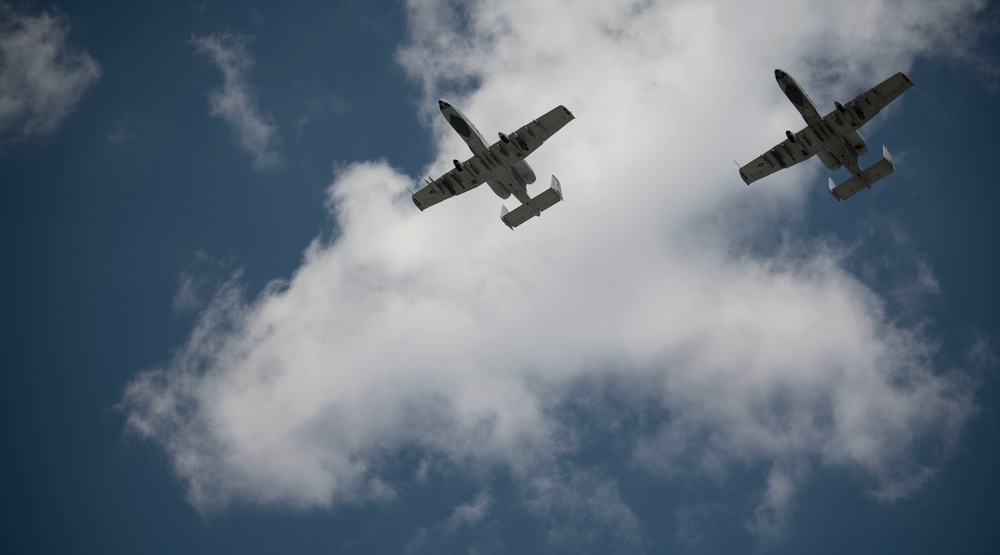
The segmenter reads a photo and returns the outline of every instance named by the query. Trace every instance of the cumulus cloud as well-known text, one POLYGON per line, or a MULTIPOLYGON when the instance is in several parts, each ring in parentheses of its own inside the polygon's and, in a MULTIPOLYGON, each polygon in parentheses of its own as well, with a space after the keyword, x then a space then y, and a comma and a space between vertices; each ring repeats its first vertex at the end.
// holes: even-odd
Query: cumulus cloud
POLYGON ((202 37, 192 37, 191 41, 198 53, 207 55, 223 74, 223 88, 210 91, 209 96, 211 115, 221 118, 229 124, 239 145, 254 156, 254 169, 266 169, 276 167, 283 162, 278 146, 279 139, 277 126, 269 115, 261 113, 254 88, 248 83, 248 74, 255 63, 247 48, 251 38, 226 32, 202 37))
POLYGON ((85 52, 75 50, 68 44, 69 24, 62 15, 47 13, 32 15, 19 12, 7 4, 0 4, 0 141, 6 138, 22 139, 52 133, 68 114, 72 112, 83 95, 97 80, 101 74, 100 66, 85 52))
MULTIPOLYGON (((821 100, 846 97, 909 65, 974 15, 983 2, 788 2, 783 18, 770 2, 548 2, 460 3, 443 0, 409 1, 410 34, 398 57, 423 89, 437 154, 424 173, 435 176, 468 151, 435 112, 434 99, 446 95, 485 132, 510 131, 561 103, 578 116, 530 159, 539 176, 558 171, 567 200, 512 233, 498 221, 499 200, 485 187, 419 213, 408 199, 415 180, 380 162, 359 162, 339 169, 329 189, 329 206, 340 232, 333 241, 314 240, 296 272, 249 299, 236 282, 227 283, 203 312, 189 340, 165 366, 140 373, 128 386, 123 401, 130 430, 163 446, 194 507, 209 513, 237 503, 303 508, 394 499, 404 481, 424 482, 436 465, 422 465, 416 474, 392 471, 393 454, 412 448, 480 481, 497 472, 517 482, 521 508, 550 530, 549 543, 596 542, 642 551, 642 524, 619 488, 621 467, 655 480, 700 480, 723 487, 736 468, 771 468, 757 488, 756 510, 736 518, 761 538, 781 537, 793 520, 796 493, 816 468, 850 469, 873 495, 891 501, 914 493, 941 462, 921 446, 953 447, 974 408, 971 382, 942 362, 921 325, 887 315, 885 300, 850 270, 852 251, 825 239, 786 241, 762 249, 777 227, 792 226, 808 195, 824 187, 819 164, 803 164, 747 189, 727 159, 752 159, 800 121, 772 80, 775 65, 790 71, 821 100), (581 384, 613 378, 614 410, 599 407, 602 418, 574 418, 591 409, 575 400, 581 384), (581 456, 601 433, 615 440, 600 464, 581 456), (890 33, 877 33, 887 9, 894 12, 890 33), (851 26, 837 23, 854 13, 851 26)), ((486 497, 454 514, 476 515, 500 501, 486 497)), ((697 535, 688 518, 682 526, 689 538, 697 535)))

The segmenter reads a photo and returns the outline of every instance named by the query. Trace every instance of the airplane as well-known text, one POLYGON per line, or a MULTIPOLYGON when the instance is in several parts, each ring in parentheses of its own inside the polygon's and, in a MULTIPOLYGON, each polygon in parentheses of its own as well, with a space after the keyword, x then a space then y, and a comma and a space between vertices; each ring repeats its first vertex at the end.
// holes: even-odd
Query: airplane
POLYGON ((893 172, 895 167, 888 149, 883 144, 883 159, 864 170, 859 166, 858 156, 868 152, 868 145, 857 130, 913 85, 909 77, 899 72, 845 104, 835 102, 835 109, 821 119, 813 103, 794 79, 784 71, 776 68, 775 76, 780 87, 805 120, 808 126, 798 133, 786 132, 787 139, 740 169, 740 176, 748 185, 761 178, 817 155, 829 170, 835 171, 844 165, 854 176, 838 185, 828 177, 830 192, 841 202, 893 172))
POLYGON ((524 158, 575 117, 562 104, 508 135, 500 132, 498 141, 487 148, 484 138, 467 117, 445 100, 439 100, 439 108, 451 126, 465 141, 474 155, 464 162, 452 161, 455 167, 435 181, 428 180, 424 186, 412 194, 412 200, 421 211, 448 198, 473 189, 486 182, 500 199, 508 199, 512 194, 522 205, 509 212, 504 205, 501 209, 501 221, 511 229, 540 214, 563 199, 561 185, 553 174, 550 187, 532 199, 527 192, 527 185, 535 182, 536 178, 533 170, 524 158))

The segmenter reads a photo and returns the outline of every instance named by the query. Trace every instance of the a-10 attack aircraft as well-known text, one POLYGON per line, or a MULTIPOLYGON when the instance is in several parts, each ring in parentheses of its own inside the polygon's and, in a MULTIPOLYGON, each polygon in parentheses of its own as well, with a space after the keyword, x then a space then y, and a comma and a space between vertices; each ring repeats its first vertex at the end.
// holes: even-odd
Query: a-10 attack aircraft
POLYGON ((571 112, 561 105, 510 134, 499 133, 500 140, 488 147, 483 137, 473 124, 458 110, 445 100, 439 100, 439 108, 452 127, 465 141, 473 152, 473 156, 465 162, 453 161, 455 168, 434 181, 428 180, 426 184, 412 195, 413 202, 421 211, 445 199, 473 189, 485 182, 501 199, 506 199, 512 194, 522 205, 509 212, 504 206, 501 210, 501 219, 511 230, 562 200, 562 193, 559 182, 553 174, 550 188, 531 199, 527 192, 527 185, 535 182, 536 177, 533 170, 524 158, 539 147, 547 139, 574 118, 571 112))
POLYGON ((834 197, 842 202, 864 188, 870 188, 872 184, 894 171, 894 165, 887 148, 883 145, 883 159, 866 169, 859 167, 858 156, 868 152, 868 145, 857 130, 914 84, 909 77, 899 72, 845 104, 835 102, 836 109, 824 117, 820 117, 813 103, 794 79, 782 70, 775 69, 775 76, 784 93, 801 114, 808 126, 797 134, 786 131, 787 139, 740 169, 740 175, 747 185, 770 174, 798 163, 815 155, 833 172, 844 166, 855 176, 838 185, 829 178, 829 187, 834 197))

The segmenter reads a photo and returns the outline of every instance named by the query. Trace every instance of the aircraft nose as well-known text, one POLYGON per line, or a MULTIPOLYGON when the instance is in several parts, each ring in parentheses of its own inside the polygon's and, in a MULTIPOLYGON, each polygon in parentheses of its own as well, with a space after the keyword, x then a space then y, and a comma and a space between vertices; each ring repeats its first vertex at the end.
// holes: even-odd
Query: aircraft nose
POLYGON ((442 110, 446 109, 449 105, 445 100, 441 99, 440 101, 439 99, 439 108, 442 110))
POLYGON ((785 76, 785 72, 784 72, 780 69, 775 69, 774 73, 776 78, 779 79, 783 78, 785 76))

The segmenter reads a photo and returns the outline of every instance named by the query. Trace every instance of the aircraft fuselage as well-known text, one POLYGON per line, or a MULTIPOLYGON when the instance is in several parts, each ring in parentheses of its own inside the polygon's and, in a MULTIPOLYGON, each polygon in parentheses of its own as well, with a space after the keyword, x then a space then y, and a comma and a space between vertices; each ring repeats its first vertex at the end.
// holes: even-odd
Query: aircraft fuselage
MULTIPOLYGON (((491 151, 482 135, 470 120, 456 108, 444 100, 439 100, 439 107, 443 115, 450 125, 462 138, 489 173, 488 184, 494 192, 501 198, 506 198, 511 194, 523 204, 531 204, 531 199, 527 191, 527 185, 534 181, 534 173, 528 164, 526 160, 506 161, 491 151)), ((456 166, 460 164, 456 159, 456 166)))
POLYGON ((831 128, 829 123, 820 115, 812 101, 797 82, 789 74, 779 69, 775 69, 775 77, 780 87, 786 96, 801 114, 805 122, 822 143, 824 149, 817 155, 830 171, 836 171, 841 166, 845 166, 853 175, 860 175, 863 171, 858 162, 858 154, 867 151, 867 147, 862 137, 855 131, 850 138, 854 145, 831 128))

